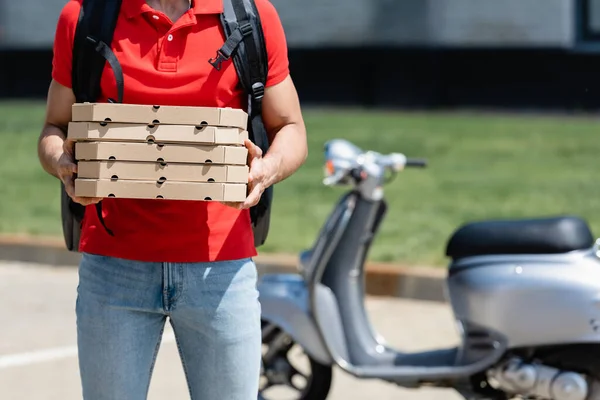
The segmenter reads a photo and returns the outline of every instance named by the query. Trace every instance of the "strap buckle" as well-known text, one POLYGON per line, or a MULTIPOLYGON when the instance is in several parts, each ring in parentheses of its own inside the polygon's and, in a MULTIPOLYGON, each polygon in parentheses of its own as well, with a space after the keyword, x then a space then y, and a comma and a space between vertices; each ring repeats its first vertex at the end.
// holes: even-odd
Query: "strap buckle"
POLYGON ((244 39, 246 37, 252 33, 253 28, 250 23, 246 23, 237 27, 227 39, 220 49, 217 50, 216 57, 209 59, 209 63, 217 70, 220 71, 224 61, 227 61, 236 50, 240 44, 244 39))
POLYGON ((255 101, 261 101, 264 96, 265 90, 264 84, 261 82, 257 82, 252 85, 252 95, 255 101))
POLYGON ((224 55, 222 51, 219 48, 216 53, 216 57, 209 59, 209 62, 216 70, 220 71, 223 62, 229 59, 230 58, 225 55, 224 55))
POLYGON ((94 46, 94 50, 99 53, 102 47, 102 42, 91 36, 87 36, 86 39, 90 44, 94 46))
POLYGON ((250 23, 246 23, 244 24, 239 26, 238 28, 244 37, 249 36, 247 35, 251 34, 253 29, 251 24, 250 23))

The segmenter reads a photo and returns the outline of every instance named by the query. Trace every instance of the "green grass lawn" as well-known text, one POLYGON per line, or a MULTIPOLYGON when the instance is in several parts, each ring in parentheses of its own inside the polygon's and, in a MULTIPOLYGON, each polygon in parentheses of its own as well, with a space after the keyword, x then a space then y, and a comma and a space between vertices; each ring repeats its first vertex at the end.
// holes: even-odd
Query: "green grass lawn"
MULTIPOLYGON (((390 208, 370 254, 370 260, 437 265, 445 265, 444 249, 449 236, 457 226, 467 221, 488 218, 532 217, 559 214, 575 214, 588 219, 596 235, 600 232, 600 186, 596 180, 596 171, 600 161, 600 122, 591 118, 453 113, 370 112, 355 110, 305 110, 305 116, 309 134, 310 152, 308 161, 295 176, 277 186, 270 238, 261 251, 294 253, 310 245, 326 216, 343 189, 323 187, 323 143, 335 137, 345 138, 366 149, 384 152, 403 152, 409 156, 429 159, 429 168, 404 171, 385 188, 390 208)), ((44 172, 37 161, 36 142, 43 118, 43 103, 0 103, 0 169, 4 177, 0 190, 0 231, 61 236, 58 182, 44 172)))

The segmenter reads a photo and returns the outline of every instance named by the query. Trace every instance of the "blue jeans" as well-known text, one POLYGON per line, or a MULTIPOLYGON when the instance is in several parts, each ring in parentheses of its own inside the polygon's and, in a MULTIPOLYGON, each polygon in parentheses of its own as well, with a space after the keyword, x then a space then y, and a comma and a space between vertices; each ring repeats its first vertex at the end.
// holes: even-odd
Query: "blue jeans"
POLYGON ((172 325, 192 400, 257 400, 261 361, 260 305, 256 288, 257 274, 255 265, 251 259, 209 263, 148 263, 84 254, 79 269, 79 286, 76 306, 79 362, 84 400, 146 400, 153 369, 167 317, 172 325))

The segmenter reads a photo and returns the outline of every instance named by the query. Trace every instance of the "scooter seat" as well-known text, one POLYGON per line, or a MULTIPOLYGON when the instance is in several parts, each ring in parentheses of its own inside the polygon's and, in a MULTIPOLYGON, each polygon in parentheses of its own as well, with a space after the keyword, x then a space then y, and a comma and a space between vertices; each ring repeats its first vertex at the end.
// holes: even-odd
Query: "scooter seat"
POLYGON ((516 220, 493 220, 468 223, 459 228, 452 236, 447 244, 446 255, 454 259, 477 255, 522 254, 554 254, 590 248, 594 242, 594 238, 588 225, 585 221, 577 217, 569 216, 557 216, 559 217, 516 220))

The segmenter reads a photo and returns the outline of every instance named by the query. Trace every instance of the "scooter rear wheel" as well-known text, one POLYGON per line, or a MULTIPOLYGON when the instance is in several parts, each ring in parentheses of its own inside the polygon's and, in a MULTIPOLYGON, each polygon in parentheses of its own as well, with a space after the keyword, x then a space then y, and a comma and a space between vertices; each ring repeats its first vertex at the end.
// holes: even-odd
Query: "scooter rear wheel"
POLYGON ((262 365, 258 400, 323 400, 327 399, 331 387, 332 377, 332 366, 320 364, 305 353, 301 347, 285 332, 278 327, 266 321, 262 321, 263 365, 262 365))

